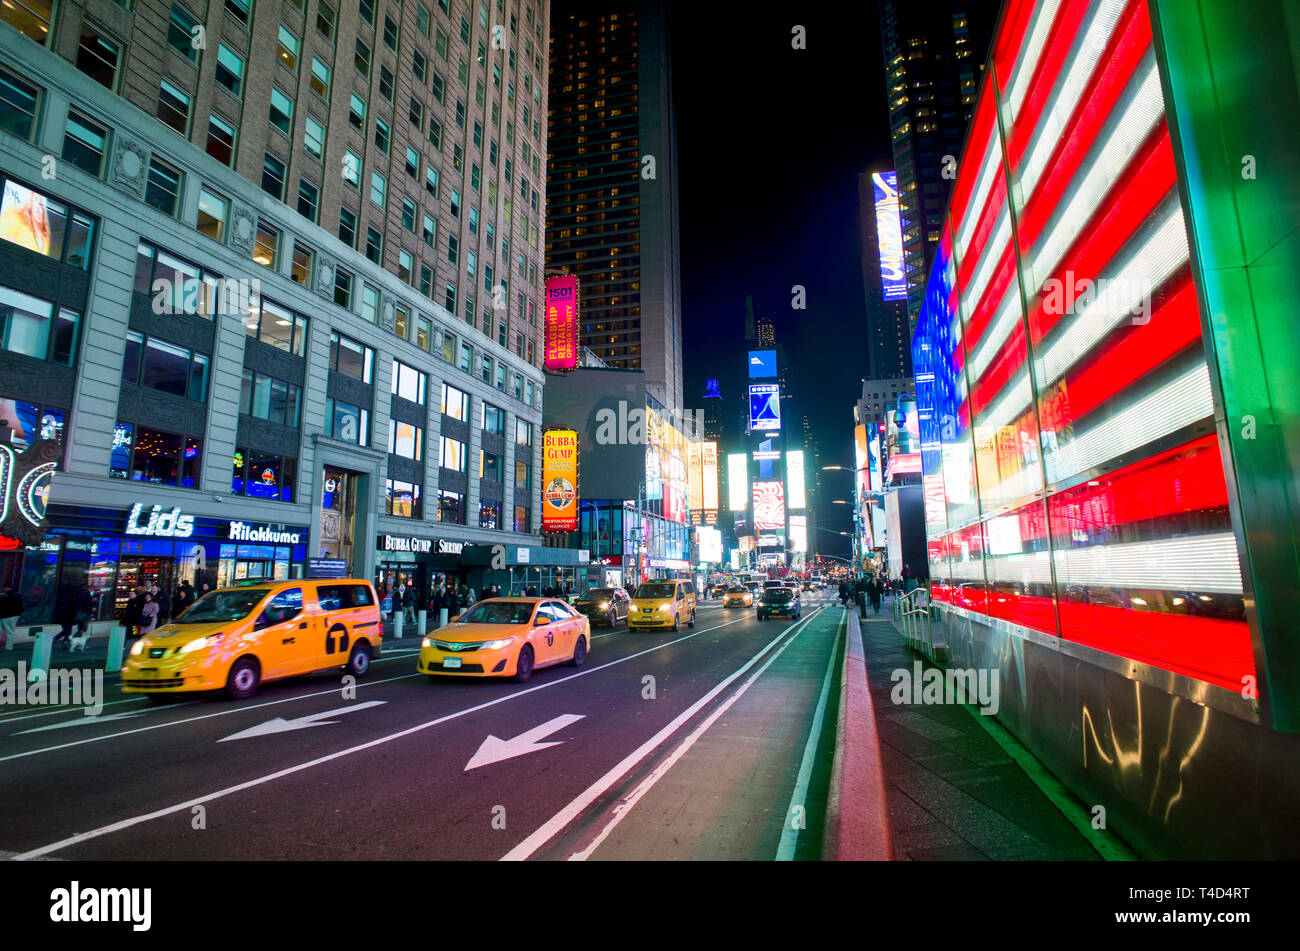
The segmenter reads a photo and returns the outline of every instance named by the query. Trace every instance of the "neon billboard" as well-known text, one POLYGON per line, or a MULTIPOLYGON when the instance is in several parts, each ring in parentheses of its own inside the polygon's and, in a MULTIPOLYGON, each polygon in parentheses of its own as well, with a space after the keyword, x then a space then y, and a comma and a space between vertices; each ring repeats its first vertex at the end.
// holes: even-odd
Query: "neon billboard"
POLYGON ((577 368, 578 340, 578 280, 576 275, 557 275, 547 278, 545 286, 546 307, 545 314, 545 338, 544 342, 545 370, 572 370, 577 368))
POLYGON ((779 384, 749 384, 750 402, 750 429, 756 431, 775 431, 781 428, 779 384))
POLYGON ((904 258, 896 175, 894 171, 872 173, 873 191, 876 215, 878 247, 879 251, 883 299, 889 301, 905 299, 907 290, 904 268, 904 258))

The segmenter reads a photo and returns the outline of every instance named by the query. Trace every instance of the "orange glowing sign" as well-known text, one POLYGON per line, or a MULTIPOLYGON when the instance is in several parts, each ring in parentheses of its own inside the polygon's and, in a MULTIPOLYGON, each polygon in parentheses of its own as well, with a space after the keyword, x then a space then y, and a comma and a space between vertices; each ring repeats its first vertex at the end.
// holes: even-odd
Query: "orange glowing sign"
POLYGON ((576 275, 558 275, 547 278, 545 286, 546 309, 545 314, 545 370, 572 370, 577 368, 578 344, 578 323, 577 316, 578 282, 576 275))
POLYGON ((573 532, 578 526, 578 433, 572 429, 549 429, 542 433, 542 531, 573 532))

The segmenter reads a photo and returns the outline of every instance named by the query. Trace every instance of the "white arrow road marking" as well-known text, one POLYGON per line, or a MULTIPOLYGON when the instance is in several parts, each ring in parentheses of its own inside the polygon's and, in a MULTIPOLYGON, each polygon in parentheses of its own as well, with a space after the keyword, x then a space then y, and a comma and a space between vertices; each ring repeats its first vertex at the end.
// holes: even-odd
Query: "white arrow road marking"
POLYGON ((223 738, 219 742, 256 737, 336 723, 339 721, 324 719, 330 717, 345 714, 385 704, 387 701, 369 701, 353 704, 333 710, 318 713, 290 720, 279 717, 223 738))
POLYGON ((557 717, 512 739, 503 740, 493 735, 488 736, 466 766, 465 771, 553 746, 559 745, 564 741, 544 742, 537 741, 584 718, 584 715, 565 714, 557 717))
POLYGON ((73 720, 65 721, 12 734, 16 736, 77 726, 88 725, 110 722, 144 715, 146 711, 127 712, 107 715, 83 715, 73 720))

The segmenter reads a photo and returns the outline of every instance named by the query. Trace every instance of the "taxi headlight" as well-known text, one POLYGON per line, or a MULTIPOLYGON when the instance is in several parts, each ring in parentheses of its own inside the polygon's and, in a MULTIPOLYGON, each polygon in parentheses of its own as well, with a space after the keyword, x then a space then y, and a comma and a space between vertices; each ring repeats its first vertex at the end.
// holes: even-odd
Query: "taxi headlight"
POLYGON ((484 642, 480 645, 480 649, 485 650, 496 650, 504 648, 513 643, 517 639, 514 637, 510 637, 484 642))
POLYGON ((659 607, 659 610, 665 612, 672 612, 672 605, 665 603, 659 607))
POLYGON ((143 653, 146 645, 145 642, 146 638, 138 638, 132 645, 129 652, 131 656, 137 656, 143 653))
POLYGON ((187 654, 195 651, 202 650, 217 646, 224 637, 224 633, 217 633, 190 641, 178 649, 177 654, 187 654))
POLYGON ((609 601, 602 601, 599 605, 601 609, 607 609, 611 606, 609 601))
POLYGON ((422 639, 421 646, 424 648, 430 648, 435 646, 434 638, 430 637, 426 637, 422 639))

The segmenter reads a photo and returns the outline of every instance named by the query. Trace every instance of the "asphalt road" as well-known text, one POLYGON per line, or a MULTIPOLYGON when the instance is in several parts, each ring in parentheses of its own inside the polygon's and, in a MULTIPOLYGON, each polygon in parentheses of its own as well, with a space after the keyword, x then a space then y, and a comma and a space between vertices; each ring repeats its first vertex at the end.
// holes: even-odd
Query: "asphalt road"
POLYGON ((416 639, 390 640, 352 697, 345 697, 338 674, 325 674, 268 684, 249 702, 206 699, 157 707, 107 686, 103 713, 89 718, 76 708, 0 707, 0 857, 35 859, 474 859, 812 858, 817 851, 836 690, 830 689, 844 613, 828 592, 805 596, 803 622, 758 621, 752 609, 722 609, 716 601, 701 603, 696 628, 660 633, 595 630, 586 667, 539 670, 529 683, 428 678, 415 672, 416 639))

